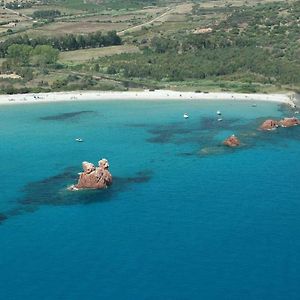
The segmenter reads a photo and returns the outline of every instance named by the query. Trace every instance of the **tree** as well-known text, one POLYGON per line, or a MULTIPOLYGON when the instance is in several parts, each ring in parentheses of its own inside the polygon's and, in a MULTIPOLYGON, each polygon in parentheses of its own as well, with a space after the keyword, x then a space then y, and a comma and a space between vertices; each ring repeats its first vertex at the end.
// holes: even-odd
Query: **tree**
POLYGON ((14 44, 10 46, 9 46, 7 51, 8 55, 8 59, 12 62, 11 63, 18 65, 24 65, 28 64, 30 56, 31 53, 33 49, 31 46, 25 45, 20 45, 14 44))
POLYGON ((154 50, 155 52, 160 53, 164 53, 168 51, 176 51, 178 47, 178 42, 171 40, 167 38, 154 37, 151 41, 151 46, 154 50))
POLYGON ((59 51, 48 45, 37 45, 32 52, 32 56, 31 59, 33 64, 38 65, 43 65, 52 64, 56 62, 58 58, 59 51))
POLYGON ((77 39, 78 48, 80 49, 84 49, 86 46, 86 41, 84 36, 83 35, 79 35, 78 37, 77 35, 76 41, 77 39))
POLYGON ((34 19, 40 19, 44 18, 45 19, 49 18, 53 18, 61 16, 61 12, 57 10, 36 10, 38 11, 34 11, 33 16, 34 19))

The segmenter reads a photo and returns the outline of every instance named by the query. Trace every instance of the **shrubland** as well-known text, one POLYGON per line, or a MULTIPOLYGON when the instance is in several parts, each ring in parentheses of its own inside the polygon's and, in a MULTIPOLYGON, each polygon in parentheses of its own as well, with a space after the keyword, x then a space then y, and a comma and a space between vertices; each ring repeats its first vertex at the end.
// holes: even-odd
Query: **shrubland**
MULTIPOLYGON (((38 34, 27 31, 6 36, 0 44, 0 55, 3 59, 1 71, 6 73, 13 72, 23 76, 21 81, 0 81, 2 92, 10 92, 25 90, 111 89, 122 90, 133 88, 165 88, 200 91, 219 90, 247 92, 265 92, 283 90, 300 90, 300 50, 299 27, 300 1, 261 2, 253 4, 241 1, 240 5, 228 3, 215 5, 205 0, 184 4, 167 1, 137 1, 127 0, 130 4, 130 13, 125 13, 119 0, 103 2, 103 7, 112 9, 110 15, 97 14, 95 10, 100 8, 96 1, 88 1, 85 7, 82 1, 64 1, 46 0, 31 14, 37 18, 53 18, 54 24, 57 18, 62 22, 70 22, 68 13, 61 14, 60 10, 64 8, 81 9, 79 18, 91 18, 92 22, 105 16, 108 25, 115 20, 132 18, 133 29, 118 32, 114 31, 102 32, 96 31, 84 34, 77 33, 52 35, 38 34), (140 18, 142 6, 166 7, 152 14, 152 18, 163 17, 155 22, 148 23, 151 17, 140 18), (89 51, 93 48, 106 48, 98 56, 84 55, 82 51, 89 51), (111 54, 110 46, 122 45, 121 54, 111 54), (64 60, 68 55, 58 55, 70 52, 75 59, 64 60), (140 22, 146 22, 143 26, 134 27, 140 22), (87 14, 81 13, 86 8, 87 14), (87 57, 84 61, 80 56, 87 57)), ((149 13, 149 7, 144 9, 149 13)), ((76 18, 71 20, 76 24, 76 18)))

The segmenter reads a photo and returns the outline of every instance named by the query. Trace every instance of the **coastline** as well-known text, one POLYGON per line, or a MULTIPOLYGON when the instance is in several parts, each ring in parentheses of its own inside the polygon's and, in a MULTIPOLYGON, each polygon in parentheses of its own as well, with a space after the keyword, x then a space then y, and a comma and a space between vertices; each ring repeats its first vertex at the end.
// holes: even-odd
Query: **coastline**
POLYGON ((262 101, 284 103, 289 105, 295 108, 295 103, 292 96, 288 94, 250 94, 238 93, 216 92, 203 93, 189 92, 181 92, 166 90, 158 90, 152 91, 147 90, 143 91, 127 91, 123 92, 113 91, 81 91, 63 92, 18 94, 10 95, 0 95, 0 105, 26 104, 39 103, 71 102, 84 101, 98 101, 121 100, 135 100, 139 101, 144 100, 192 100, 226 100, 249 101, 262 101))

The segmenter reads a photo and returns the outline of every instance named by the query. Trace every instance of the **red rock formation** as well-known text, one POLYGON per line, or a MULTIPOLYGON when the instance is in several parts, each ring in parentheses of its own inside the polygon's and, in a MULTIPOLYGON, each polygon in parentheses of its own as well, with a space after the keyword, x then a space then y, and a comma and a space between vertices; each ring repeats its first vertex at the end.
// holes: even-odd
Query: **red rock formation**
POLYGON ((240 145, 240 141, 238 139, 235 135, 232 135, 226 139, 223 143, 225 146, 232 147, 236 147, 240 145))
POLYGON ((279 121, 279 125, 282 127, 290 127, 300 125, 300 121, 295 117, 291 117, 293 118, 285 118, 279 121))
POLYGON ((262 125, 260 127, 261 130, 275 130, 278 126, 278 121, 269 119, 269 120, 264 121, 262 125))
POLYGON ((98 167, 96 167, 91 163, 87 162, 83 162, 82 165, 84 172, 80 173, 79 179, 77 184, 70 187, 70 190, 87 189, 101 189, 106 188, 110 185, 112 184, 112 176, 109 171, 108 168, 109 168, 109 164, 107 160, 105 159, 101 159, 98 163, 98 167))

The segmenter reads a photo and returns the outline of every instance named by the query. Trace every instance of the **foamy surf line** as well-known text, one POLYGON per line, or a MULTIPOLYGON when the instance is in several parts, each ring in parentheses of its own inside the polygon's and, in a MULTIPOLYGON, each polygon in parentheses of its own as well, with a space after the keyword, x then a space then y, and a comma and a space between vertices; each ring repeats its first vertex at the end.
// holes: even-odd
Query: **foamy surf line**
POLYGON ((135 100, 139 101, 144 100, 150 101, 157 100, 209 100, 213 101, 216 100, 220 101, 225 100, 250 101, 263 101, 285 103, 294 107, 293 96, 286 94, 254 94, 234 93, 216 92, 206 93, 167 91, 169 90, 159 90, 151 91, 147 90, 145 91, 138 91, 136 92, 132 91, 126 92, 104 91, 79 91, 69 92, 35 93, 8 95, 0 95, 0 105, 7 104, 45 103, 66 102, 89 101, 129 100, 135 100))

